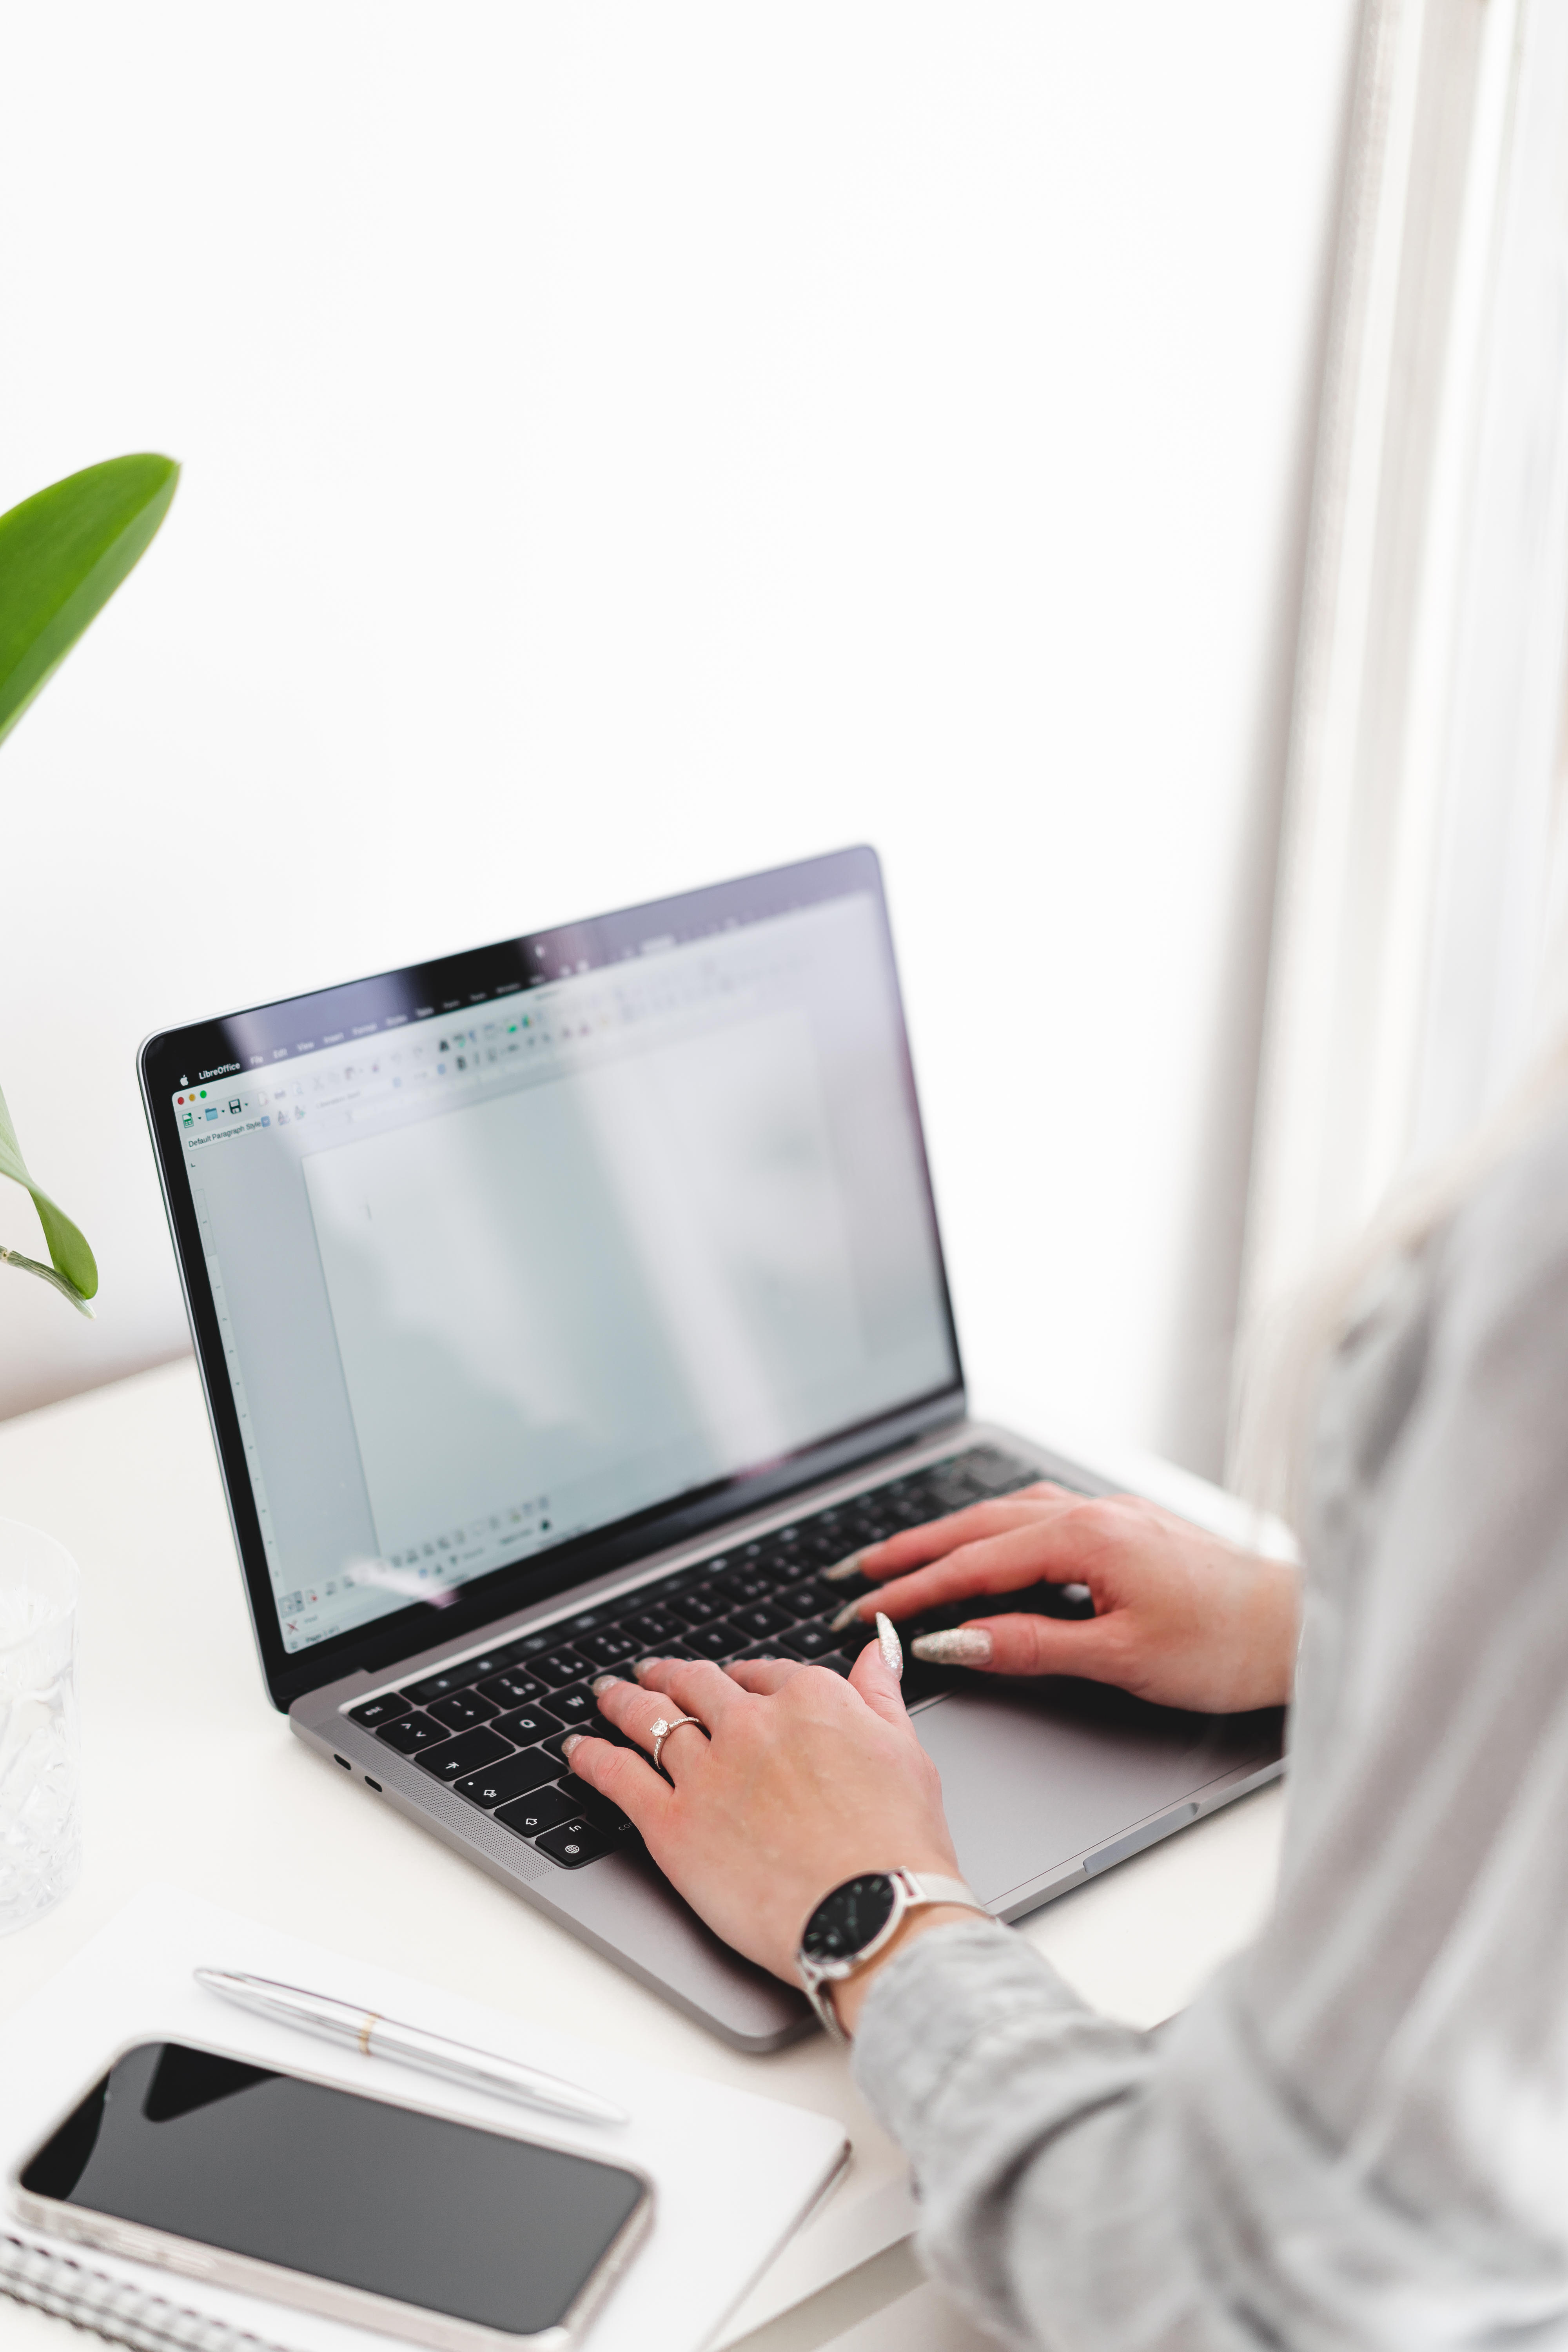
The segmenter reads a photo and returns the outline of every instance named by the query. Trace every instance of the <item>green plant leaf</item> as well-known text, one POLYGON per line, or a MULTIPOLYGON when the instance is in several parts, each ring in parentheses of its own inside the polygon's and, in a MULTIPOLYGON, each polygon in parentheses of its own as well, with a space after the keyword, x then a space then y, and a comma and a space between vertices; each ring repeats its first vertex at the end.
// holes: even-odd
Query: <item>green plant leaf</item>
POLYGON ((22 1186, 33 1199, 49 1251, 53 1272, 10 1250, 0 1251, 0 1258, 18 1268, 50 1280, 86 1312, 86 1301, 96 1295, 100 1278, 92 1251, 79 1229, 33 1180, 26 1165, 4 1097, 0 1094, 0 1174, 22 1186))
POLYGON ((160 525, 175 491, 180 467, 166 457, 140 453, 86 468, 47 488, 0 516, 0 740, 5 736, 144 551, 160 525))
POLYGON ((20 1253, 0 1245, 0 1264, 34 1275, 58 1290, 84 1317, 93 1320, 94 1309, 68 1280, 55 1270, 20 1253))

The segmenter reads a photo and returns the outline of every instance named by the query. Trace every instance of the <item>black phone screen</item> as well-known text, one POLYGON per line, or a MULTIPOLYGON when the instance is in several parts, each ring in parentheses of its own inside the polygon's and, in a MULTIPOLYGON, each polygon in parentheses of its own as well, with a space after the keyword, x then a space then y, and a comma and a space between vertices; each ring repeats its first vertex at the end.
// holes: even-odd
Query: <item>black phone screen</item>
POLYGON ((490 2327, 528 2336, 559 2324, 647 2191, 641 2178, 627 2169, 172 2042, 142 2044, 121 2058, 26 2168, 21 2185, 33 2194, 490 2327))

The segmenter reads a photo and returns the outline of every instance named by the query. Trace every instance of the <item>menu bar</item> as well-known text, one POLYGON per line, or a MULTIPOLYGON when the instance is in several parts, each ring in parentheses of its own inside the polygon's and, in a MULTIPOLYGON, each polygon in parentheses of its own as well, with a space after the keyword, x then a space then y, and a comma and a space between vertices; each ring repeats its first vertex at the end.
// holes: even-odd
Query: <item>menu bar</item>
POLYGON ((770 874, 431 961, 221 1017, 149 1040, 144 1065, 155 1093, 174 1094, 376 1040, 415 1023, 445 1020, 595 974, 650 970, 677 951, 847 897, 877 891, 875 860, 868 851, 848 851, 770 874))
MULTIPOLYGON (((489 990, 468 991, 463 995, 385 1013, 379 1018, 355 1022, 343 1027, 325 1029, 317 1036, 298 1038, 269 1045, 265 1052, 249 1052, 238 1066, 258 1069, 296 1057, 340 1047, 407 1026, 410 1022, 432 1019, 521 993, 529 983, 516 980, 489 990)), ((543 985, 543 974, 533 985, 543 985)))

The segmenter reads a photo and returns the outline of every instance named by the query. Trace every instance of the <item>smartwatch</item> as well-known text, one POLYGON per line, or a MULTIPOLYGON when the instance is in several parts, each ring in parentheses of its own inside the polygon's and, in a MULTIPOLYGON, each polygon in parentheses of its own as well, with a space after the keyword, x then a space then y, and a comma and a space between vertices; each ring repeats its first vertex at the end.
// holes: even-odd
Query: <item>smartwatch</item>
POLYGON ((854 1976, 889 1944, 908 1914, 918 1907, 957 1905, 986 1916, 984 1906, 962 1880, 900 1869, 858 1876, 839 1885, 824 1898, 806 1923, 795 1960, 805 1992, 823 2024, 836 2040, 847 2040, 835 2010, 829 1988, 854 1976))

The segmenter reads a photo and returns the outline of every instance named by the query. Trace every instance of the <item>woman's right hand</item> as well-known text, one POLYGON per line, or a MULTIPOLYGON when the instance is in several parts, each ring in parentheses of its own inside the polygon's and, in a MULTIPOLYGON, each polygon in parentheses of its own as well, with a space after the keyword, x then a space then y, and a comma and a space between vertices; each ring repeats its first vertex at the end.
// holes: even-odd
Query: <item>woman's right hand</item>
POLYGON ((1092 1499, 1045 1482, 1004 1498, 980 1504, 868 1548, 856 1557, 854 1568, 878 1589, 851 1604, 865 1622, 880 1610, 896 1622, 1042 1582, 1085 1585, 1094 1603, 1094 1617, 1074 1620, 1020 1613, 977 1615, 955 1631, 922 1636, 912 1644, 915 1656, 1011 1675, 1065 1675, 1112 1684, 1156 1703, 1207 1713, 1231 1713, 1286 1703, 1291 1691, 1299 1619, 1299 1578, 1292 1567, 1243 1552, 1152 1504, 1127 1496, 1092 1499))

